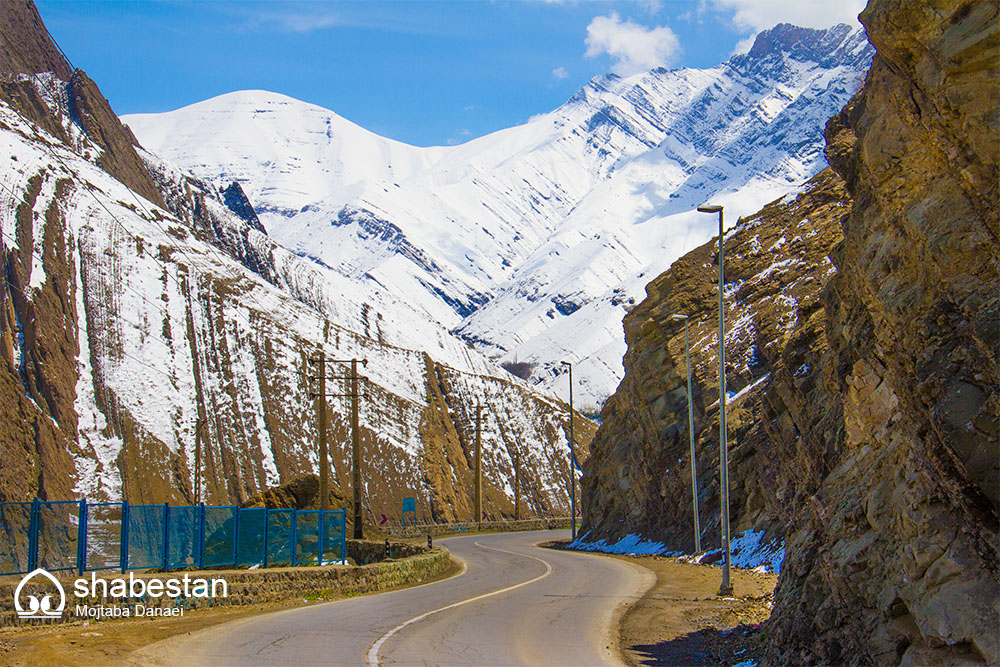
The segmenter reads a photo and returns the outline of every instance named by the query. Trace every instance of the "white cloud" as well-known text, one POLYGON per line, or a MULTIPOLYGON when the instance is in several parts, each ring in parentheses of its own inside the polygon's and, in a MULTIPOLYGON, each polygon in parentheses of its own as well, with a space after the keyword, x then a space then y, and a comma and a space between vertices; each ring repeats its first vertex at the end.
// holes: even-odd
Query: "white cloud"
POLYGON ((585 43, 587 47, 586 56, 591 58, 606 54, 615 59, 611 70, 617 74, 625 76, 670 64, 680 52, 679 40, 670 28, 666 26, 648 28, 628 20, 622 21, 616 11, 607 16, 597 16, 588 25, 585 43))
POLYGON ((332 27, 340 22, 337 14, 326 12, 320 12, 299 11, 297 12, 263 12, 252 18, 248 26, 254 29, 267 28, 276 29, 283 32, 303 33, 332 27))
POLYGON ((553 80, 563 80, 569 77, 569 74, 566 68, 562 66, 553 69, 551 73, 553 80))
POLYGON ((754 33, 745 38, 740 40, 733 48, 732 54, 745 54, 749 52, 755 41, 758 33, 754 31, 754 33))
POLYGON ((797 26, 813 28, 827 28, 839 23, 858 25, 857 16, 865 6, 865 0, 709 0, 714 9, 724 13, 732 13, 731 19, 734 25, 745 31, 757 31, 771 28, 780 23, 790 23, 797 26))

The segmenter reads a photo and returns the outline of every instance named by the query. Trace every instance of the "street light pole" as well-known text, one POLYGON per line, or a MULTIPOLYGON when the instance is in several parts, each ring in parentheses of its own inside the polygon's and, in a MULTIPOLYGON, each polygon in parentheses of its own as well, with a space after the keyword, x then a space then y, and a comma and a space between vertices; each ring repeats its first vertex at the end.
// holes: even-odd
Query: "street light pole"
POLYGON ((718 213, 719 227, 719 365, 720 391, 720 471, 722 500, 721 505, 722 542, 724 559, 722 584, 718 595, 732 595, 733 591, 730 575, 731 561, 729 507, 728 462, 728 453, 726 419, 726 406, 727 400, 726 387, 725 364, 724 269, 724 236, 723 207, 719 205, 702 205, 697 210, 704 213, 718 213))
POLYGON ((572 363, 564 361, 561 363, 568 367, 569 371, 569 436, 570 458, 571 501, 571 539, 575 540, 577 535, 576 524, 575 480, 575 447, 573 403, 572 363))
POLYGON ((672 321, 684 321, 685 331, 685 341, 687 376, 687 397, 689 441, 690 445, 691 477, 692 499, 694 533, 695 553, 701 553, 700 534, 700 524, 697 482, 697 466, 694 429, 692 383, 692 377, 689 338, 689 319, 687 315, 681 314, 675 314, 671 317, 672 321))

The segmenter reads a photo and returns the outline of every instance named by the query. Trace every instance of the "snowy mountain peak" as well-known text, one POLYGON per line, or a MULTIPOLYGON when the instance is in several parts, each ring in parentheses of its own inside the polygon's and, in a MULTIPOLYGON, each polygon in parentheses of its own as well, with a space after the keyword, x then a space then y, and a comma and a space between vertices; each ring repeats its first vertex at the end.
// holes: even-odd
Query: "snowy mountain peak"
POLYGON ((530 380, 565 395, 567 387, 558 360, 575 361, 578 396, 595 407, 613 391, 622 374, 622 317, 650 280, 683 253, 711 238, 715 224, 692 211, 709 198, 722 202, 730 221, 796 189, 825 166, 822 128, 859 88, 873 51, 861 31, 843 25, 820 31, 782 25, 761 33, 751 51, 710 69, 655 69, 629 77, 597 76, 562 106, 527 123, 451 147, 417 148, 379 137, 322 108, 260 91, 231 94, 169 113, 125 117, 144 146, 220 187, 239 181, 271 236, 293 251, 395 295, 501 361, 518 360, 536 368, 530 380))

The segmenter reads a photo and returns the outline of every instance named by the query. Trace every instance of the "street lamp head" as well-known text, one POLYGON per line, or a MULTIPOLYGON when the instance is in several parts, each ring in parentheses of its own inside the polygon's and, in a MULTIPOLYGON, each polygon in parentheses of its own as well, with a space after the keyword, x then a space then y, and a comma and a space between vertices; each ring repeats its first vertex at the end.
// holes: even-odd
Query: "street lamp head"
POLYGON ((697 210, 698 212, 707 213, 715 213, 723 211, 723 206, 719 205, 710 204, 706 204, 698 207, 697 210))
POLYGON ((567 361, 561 361, 560 363, 563 365, 572 366, 572 363, 567 361))
POLYGON ((683 321, 688 319, 688 316, 683 314, 674 314, 669 317, 670 321, 678 322, 679 321, 683 321))

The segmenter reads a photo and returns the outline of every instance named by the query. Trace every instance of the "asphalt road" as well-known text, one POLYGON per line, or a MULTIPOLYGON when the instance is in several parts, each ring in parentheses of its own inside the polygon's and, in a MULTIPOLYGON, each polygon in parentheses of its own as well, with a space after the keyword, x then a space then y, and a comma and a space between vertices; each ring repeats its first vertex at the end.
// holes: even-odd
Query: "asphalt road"
POLYGON ((613 641, 615 613, 621 604, 636 600, 653 582, 653 573, 623 561, 594 555, 550 550, 533 546, 539 542, 568 537, 568 530, 519 533, 471 535, 442 541, 455 557, 465 563, 465 571, 451 579, 392 592, 308 606, 243 619, 147 646, 139 656, 143 662, 170 665, 368 665, 586 665, 621 664, 613 641))

